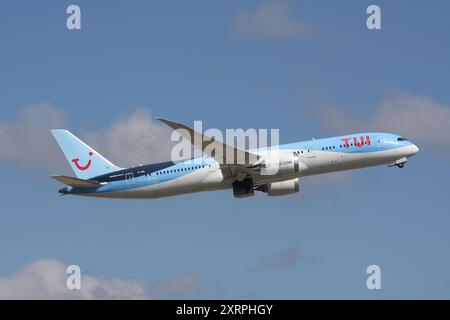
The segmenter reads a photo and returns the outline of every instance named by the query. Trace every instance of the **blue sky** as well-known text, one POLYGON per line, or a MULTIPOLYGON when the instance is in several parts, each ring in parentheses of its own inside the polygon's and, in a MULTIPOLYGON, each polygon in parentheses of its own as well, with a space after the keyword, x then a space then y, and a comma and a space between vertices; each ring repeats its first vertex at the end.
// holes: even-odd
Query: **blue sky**
POLYGON ((21 277, 31 271, 35 282, 39 283, 41 274, 63 265, 76 264, 93 279, 125 279, 144 289, 143 297, 204 298, 278 298, 296 299, 319 298, 450 298, 450 269, 448 195, 450 140, 450 26, 448 1, 265 1, 134 1, 130 2, 86 1, 2 1, 0 7, 0 172, 3 178, 0 235, 0 297, 14 290, 17 296, 27 296, 21 277), (86 140, 111 160, 130 164, 168 159, 167 147, 168 131, 153 120, 154 115, 189 124, 202 119, 206 128, 280 128, 280 140, 285 143, 366 130, 386 130, 405 135, 419 145, 421 152, 402 169, 381 167, 303 179, 299 195, 271 199, 262 194, 246 199, 234 199, 230 190, 149 201, 119 201, 57 196, 58 185, 48 175, 70 172, 48 132, 51 127, 63 126, 86 140), (366 6, 376 2, 382 9, 382 30, 370 31, 366 28, 366 6), (66 7, 72 3, 81 6, 82 30, 70 31, 66 28, 66 7), (366 268, 375 263, 382 269, 382 291, 366 289, 366 268))

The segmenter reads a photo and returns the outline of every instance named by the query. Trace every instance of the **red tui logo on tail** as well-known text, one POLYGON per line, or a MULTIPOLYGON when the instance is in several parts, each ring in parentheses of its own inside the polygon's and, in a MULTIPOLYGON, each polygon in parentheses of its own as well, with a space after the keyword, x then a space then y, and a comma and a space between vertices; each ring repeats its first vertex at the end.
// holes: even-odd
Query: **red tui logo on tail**
MULTIPOLYGON (((89 160, 85 166, 80 165, 79 162, 79 158, 76 158, 71 160, 79 170, 83 171, 87 170, 90 166, 92 162, 90 158, 89 160)), ((94 152, 88 152, 89 156, 92 157, 93 153, 94 152)))

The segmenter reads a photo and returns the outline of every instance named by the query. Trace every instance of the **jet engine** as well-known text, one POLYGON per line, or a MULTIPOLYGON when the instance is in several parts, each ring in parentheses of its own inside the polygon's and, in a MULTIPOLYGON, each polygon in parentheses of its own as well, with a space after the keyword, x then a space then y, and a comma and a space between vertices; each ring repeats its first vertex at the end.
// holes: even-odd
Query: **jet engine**
POLYGON ((260 175, 286 175, 293 174, 299 172, 299 158, 297 152, 283 152, 281 151, 276 154, 270 154, 262 159, 260 166, 260 175))
POLYGON ((265 186, 265 190, 264 190, 267 194, 269 196, 280 196, 287 195, 299 192, 299 179, 297 178, 295 179, 287 180, 285 181, 272 183, 265 186))

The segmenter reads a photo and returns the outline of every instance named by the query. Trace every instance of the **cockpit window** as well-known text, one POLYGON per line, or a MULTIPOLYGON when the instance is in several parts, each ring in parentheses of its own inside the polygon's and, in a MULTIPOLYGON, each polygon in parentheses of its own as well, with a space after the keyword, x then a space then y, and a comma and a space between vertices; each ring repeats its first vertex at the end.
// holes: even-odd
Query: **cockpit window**
POLYGON ((400 137, 396 140, 399 141, 408 141, 406 138, 400 137))

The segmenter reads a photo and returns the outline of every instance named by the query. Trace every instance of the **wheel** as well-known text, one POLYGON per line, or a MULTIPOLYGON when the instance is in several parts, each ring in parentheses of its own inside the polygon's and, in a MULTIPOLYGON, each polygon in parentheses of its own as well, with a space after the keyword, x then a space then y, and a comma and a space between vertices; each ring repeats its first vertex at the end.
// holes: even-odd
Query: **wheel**
POLYGON ((405 164, 406 163, 401 163, 397 165, 399 168, 403 168, 405 164))

